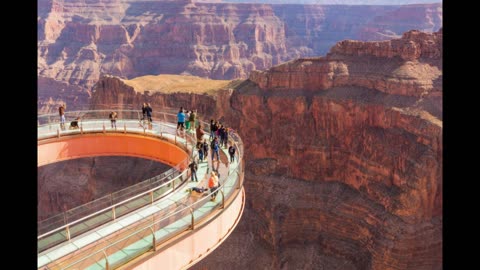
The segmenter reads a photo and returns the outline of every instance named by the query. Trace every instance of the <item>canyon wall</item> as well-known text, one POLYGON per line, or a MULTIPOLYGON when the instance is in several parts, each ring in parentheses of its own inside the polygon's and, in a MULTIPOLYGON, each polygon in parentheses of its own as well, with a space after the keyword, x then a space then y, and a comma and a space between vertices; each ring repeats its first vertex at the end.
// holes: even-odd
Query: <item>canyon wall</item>
POLYGON ((141 158, 105 156, 101 157, 83 158, 49 164, 38 168, 37 195, 38 200, 37 205, 37 219, 42 220, 63 212, 64 210, 71 209, 135 184, 160 174, 168 170, 170 167, 164 164, 141 158))
POLYGON ((129 78, 152 74, 188 74, 216 79, 247 78, 252 70, 263 70, 292 59, 308 56, 324 55, 332 45, 343 39, 376 40, 391 39, 408 30, 437 31, 442 25, 442 4, 432 4, 405 6, 347 6, 238 4, 230 3, 199 3, 187 0, 175 1, 106 0, 38 0, 38 111, 55 111, 57 104, 65 102, 71 110, 84 106, 83 100, 88 100, 93 86, 103 74, 129 78), (77 101, 73 103, 66 96, 75 97, 77 101))
POLYGON ((442 157, 443 151, 442 124, 442 43, 443 35, 441 30, 432 34, 413 31, 403 34, 401 38, 382 42, 363 42, 348 40, 337 43, 325 57, 302 58, 261 71, 252 72, 249 79, 237 84, 233 89, 223 89, 216 94, 196 93, 179 93, 142 95, 118 78, 106 77, 98 82, 92 94, 96 103, 105 104, 107 99, 127 98, 151 102, 154 108, 162 106, 196 108, 204 119, 218 118, 239 133, 244 141, 246 166, 245 185, 247 199, 244 214, 238 226, 229 238, 210 255, 190 269, 442 269, 442 157))

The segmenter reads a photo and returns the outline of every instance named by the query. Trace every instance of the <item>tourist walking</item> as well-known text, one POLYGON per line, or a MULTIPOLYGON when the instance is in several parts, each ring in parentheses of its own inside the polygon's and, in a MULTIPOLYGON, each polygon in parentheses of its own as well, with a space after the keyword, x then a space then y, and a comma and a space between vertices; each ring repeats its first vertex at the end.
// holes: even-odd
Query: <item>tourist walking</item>
POLYGON ((112 130, 114 127, 115 129, 117 128, 116 125, 117 113, 114 111, 112 111, 109 116, 111 122, 111 126, 112 130))
POLYGON ((186 131, 189 131, 190 127, 190 123, 189 118, 191 113, 192 112, 187 110, 185 113, 185 127, 186 131))
POLYGON ((189 167, 191 171, 191 179, 192 183, 194 181, 198 182, 197 174, 196 174, 198 167, 198 166, 195 161, 196 160, 192 160, 192 161, 189 165, 189 167))
POLYGON ((212 138, 215 138, 215 134, 214 130, 215 126, 215 122, 214 119, 211 119, 210 124, 210 135, 209 139, 210 141, 214 139, 212 138))
POLYGON ((228 152, 230 157, 230 162, 234 162, 235 159, 234 158, 236 150, 235 146, 233 144, 228 148, 228 152))
POLYGON ((147 104, 145 103, 144 102, 141 109, 142 111, 142 117, 141 119, 142 121, 146 119, 147 109, 147 104))
POLYGON ((65 128, 65 114, 66 106, 67 105, 63 104, 58 108, 60 119, 60 126, 63 131, 65 128))
POLYGON ((151 122, 152 124, 152 115, 153 109, 151 107, 150 103, 147 103, 146 111, 146 115, 150 125, 151 122))
POLYGON ((204 134, 205 136, 205 131, 203 130, 202 125, 200 122, 196 130, 197 143, 197 147, 198 146, 202 143, 203 139, 204 134))
POLYGON ((195 132, 195 127, 196 129, 195 125, 196 117, 196 110, 192 110, 194 111, 191 111, 189 117, 190 127, 190 131, 191 133, 195 132))
POLYGON ((212 153, 211 158, 213 162, 215 155, 217 156, 217 161, 219 161, 219 153, 220 147, 217 136, 215 137, 213 141, 212 141, 210 146, 211 146, 212 153))
POLYGON ((207 161, 208 157, 209 146, 206 139, 204 139, 204 141, 201 146, 203 149, 203 153, 205 161, 206 159, 207 161))
POLYGON ((199 163, 203 162, 204 156, 204 151, 201 143, 197 145, 198 152, 199 156, 199 163))
POLYGON ((211 201, 214 201, 216 197, 218 190, 218 185, 219 181, 217 176, 216 175, 212 170, 211 175, 208 181, 208 186, 210 189, 211 201))

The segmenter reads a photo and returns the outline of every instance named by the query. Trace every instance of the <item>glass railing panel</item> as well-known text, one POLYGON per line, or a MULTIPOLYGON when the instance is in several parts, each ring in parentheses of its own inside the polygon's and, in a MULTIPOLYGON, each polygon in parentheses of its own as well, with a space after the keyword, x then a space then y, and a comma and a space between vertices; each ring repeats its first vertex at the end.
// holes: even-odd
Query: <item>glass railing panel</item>
POLYGON ((153 193, 153 200, 155 201, 170 193, 173 189, 167 185, 164 185, 158 189, 156 189, 153 193))
POLYGON ((210 190, 208 191, 208 195, 195 202, 195 203, 191 205, 191 209, 193 210, 194 216, 195 224, 199 223, 201 221, 214 211, 220 207, 222 202, 222 193, 221 195, 220 189, 218 189, 215 201, 211 201, 210 194, 210 190))
POLYGON ((93 216, 89 218, 87 218, 71 226, 70 227, 70 233, 72 238, 77 236, 94 228, 104 224, 114 219, 113 212, 113 211, 108 209, 102 213, 93 216))
POLYGON ((234 191, 235 193, 236 186, 238 186, 238 174, 236 169, 235 171, 231 172, 227 180, 223 185, 222 187, 222 191, 224 192, 226 198, 229 198, 234 191))
POLYGON ((37 229, 37 234, 40 235, 53 230, 62 226, 66 224, 65 219, 65 214, 61 213, 44 220, 38 222, 37 229))
POLYGON ((115 211, 118 216, 121 216, 131 212, 144 206, 151 204, 151 199, 150 194, 147 193, 125 203, 121 205, 116 207, 115 211))
POLYGON ((112 270, 119 266, 124 264, 133 259, 152 249, 153 247, 153 236, 152 231, 148 228, 144 228, 146 229, 141 229, 134 234, 126 238, 116 242, 105 250, 108 255, 108 259, 109 265, 112 270))
MULTIPOLYGON (((155 226, 154 224, 156 242, 164 241, 190 228, 191 228, 191 213, 190 208, 184 208, 177 211, 166 216, 164 216, 160 219, 155 218, 155 226)), ((159 215, 155 215, 156 217, 159 215)))
POLYGON ((58 231, 43 238, 37 241, 37 252, 40 252, 68 240, 66 230, 64 229, 65 230, 58 231))
POLYGON ((109 207, 112 205, 112 199, 108 196, 104 196, 96 200, 71 209, 65 212, 67 217, 67 222, 72 222, 97 212, 109 207))

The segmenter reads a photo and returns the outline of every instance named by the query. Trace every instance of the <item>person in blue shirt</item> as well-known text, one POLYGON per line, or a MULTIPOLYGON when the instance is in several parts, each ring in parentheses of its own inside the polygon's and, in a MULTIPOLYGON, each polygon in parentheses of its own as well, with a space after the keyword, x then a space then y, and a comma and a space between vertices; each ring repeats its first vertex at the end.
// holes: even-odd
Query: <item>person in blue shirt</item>
POLYGON ((217 157, 217 161, 219 161, 219 154, 220 146, 218 141, 218 137, 215 137, 211 144, 212 155, 211 156, 212 161, 214 160, 215 154, 217 157))
POLYGON ((185 121, 185 114, 183 110, 183 107, 180 107, 180 109, 177 115, 177 130, 180 129, 180 131, 183 131, 185 127, 184 125, 185 121))

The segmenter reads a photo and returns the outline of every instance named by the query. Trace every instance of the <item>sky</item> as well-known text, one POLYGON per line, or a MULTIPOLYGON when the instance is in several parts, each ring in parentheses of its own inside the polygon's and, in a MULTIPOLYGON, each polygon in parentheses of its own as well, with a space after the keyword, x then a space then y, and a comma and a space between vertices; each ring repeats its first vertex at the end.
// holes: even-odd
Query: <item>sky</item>
POLYGON ((442 0, 223 0, 223 2, 242 3, 257 3, 280 4, 285 4, 289 3, 294 4, 321 4, 328 5, 334 4, 341 5, 398 5, 413 4, 436 3, 442 3, 442 0))

